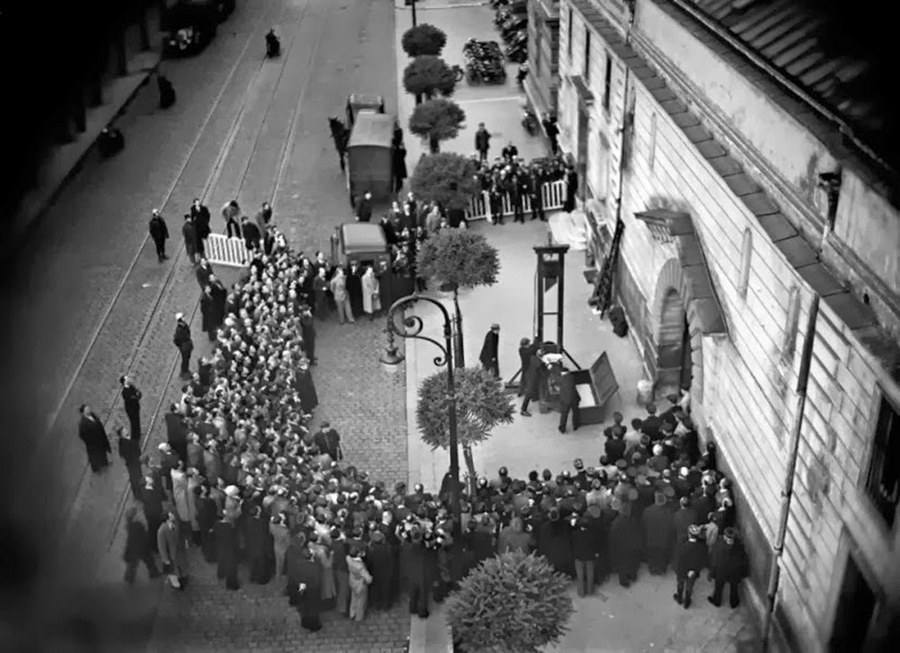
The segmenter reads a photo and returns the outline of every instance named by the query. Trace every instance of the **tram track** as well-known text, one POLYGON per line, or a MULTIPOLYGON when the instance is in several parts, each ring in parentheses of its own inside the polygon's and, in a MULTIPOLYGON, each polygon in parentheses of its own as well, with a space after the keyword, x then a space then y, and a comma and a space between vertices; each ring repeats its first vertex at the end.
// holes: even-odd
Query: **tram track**
MULTIPOLYGON (((247 65, 252 46, 261 42, 280 5, 272 4, 263 11, 255 22, 240 52, 212 104, 173 181, 158 206, 164 214, 170 209, 179 209, 170 205, 177 189, 185 185, 185 176, 215 117, 222 110, 223 101, 239 70, 247 65)), ((125 298, 125 292, 151 238, 146 233, 91 336, 89 342, 56 407, 48 421, 45 438, 42 443, 45 448, 54 444, 48 437, 75 389, 102 336, 109 327, 116 308, 125 298)), ((131 373, 151 330, 163 300, 172 289, 184 252, 183 242, 178 238, 179 245, 172 257, 159 291, 151 302, 152 307, 137 336, 136 343, 125 368, 131 373)), ((217 182, 234 143, 249 96, 245 90, 238 111, 232 120, 227 134, 199 196, 205 201, 217 182)), ((78 513, 77 509, 88 473, 88 466, 84 464, 65 524, 63 535, 58 542, 60 546, 67 542, 78 513)), ((118 420, 115 412, 121 397, 117 389, 107 407, 105 425, 108 431, 118 420)), ((252 73, 251 84, 265 63, 263 58, 252 73)), ((148 427, 144 432, 143 447, 150 432, 148 427)), ((282 16, 287 11, 281 8, 282 16)), ((38 454, 38 461, 44 457, 38 454)))
MULTIPOLYGON (((318 29, 305 66, 303 79, 290 116, 288 133, 278 155, 278 169, 270 192, 264 196, 270 198, 273 208, 277 207, 277 196, 287 172, 296 139, 297 129, 301 108, 312 76, 312 69, 317 57, 325 30, 318 29)), ((292 37, 289 47, 284 51, 281 68, 265 109, 262 120, 254 131, 253 144, 233 193, 228 197, 237 197, 243 190, 256 155, 263 142, 263 132, 272 109, 276 106, 275 98, 285 73, 289 67, 290 57, 299 34, 299 29, 292 37)), ((180 354, 171 355, 165 384, 153 411, 142 440, 142 451, 146 450, 165 407, 167 396, 171 392, 176 374, 180 364, 180 354)), ((115 515, 106 538, 106 547, 109 551, 115 545, 121 521, 128 503, 130 488, 126 485, 117 500, 115 515)), ((198 298, 193 304, 187 322, 193 325, 201 304, 198 298)), ((306 0, 296 22, 302 25, 312 0, 306 0)), ((331 12, 333 5, 329 5, 325 20, 331 12)), ((242 113, 247 105, 242 106, 242 113)))

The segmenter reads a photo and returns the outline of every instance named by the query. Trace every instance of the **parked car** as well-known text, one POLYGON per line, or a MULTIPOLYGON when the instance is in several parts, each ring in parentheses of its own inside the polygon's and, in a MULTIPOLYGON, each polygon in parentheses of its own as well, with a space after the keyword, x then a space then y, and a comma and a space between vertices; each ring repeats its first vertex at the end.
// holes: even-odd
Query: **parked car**
POLYGON ((217 14, 210 10, 215 9, 212 4, 199 2, 192 0, 187 2, 183 2, 168 9, 165 14, 164 25, 166 32, 163 43, 163 49, 165 56, 174 57, 195 55, 200 52, 209 44, 216 34, 217 14))

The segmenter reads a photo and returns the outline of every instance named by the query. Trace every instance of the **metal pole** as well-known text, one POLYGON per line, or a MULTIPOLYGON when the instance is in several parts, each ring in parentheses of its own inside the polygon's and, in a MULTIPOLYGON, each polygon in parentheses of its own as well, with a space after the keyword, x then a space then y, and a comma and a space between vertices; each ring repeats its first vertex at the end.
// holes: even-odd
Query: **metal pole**
POLYGON ((790 453, 786 469, 783 489, 781 493, 781 511, 779 528, 773 549, 774 554, 770 569, 767 593, 767 608, 764 619, 762 648, 765 653, 769 647, 780 574, 780 560, 783 554, 790 512, 804 411, 806 400, 812 352, 816 330, 816 325, 819 306, 819 297, 816 293, 811 300, 797 385, 797 406, 791 432, 789 447, 790 453))
POLYGON ((561 354, 564 350, 563 336, 564 334, 564 288, 565 270, 565 251, 559 252, 559 260, 560 268, 558 273, 557 284, 558 293, 557 302, 557 314, 556 318, 557 326, 557 341, 561 354))
POLYGON ((455 351, 454 362, 457 368, 461 369, 465 367, 464 338, 462 328, 462 319, 457 297, 457 291, 454 291, 454 307, 455 313, 453 318, 455 329, 455 351))
POLYGON ((412 20, 412 26, 415 27, 417 26, 416 2, 416 1, 417 0, 411 0, 412 20))
MULTIPOLYGON (((453 516, 453 531, 452 536, 457 543, 461 539, 461 515, 460 486, 459 475, 460 477, 458 444, 456 398, 454 368, 452 362, 448 360, 447 367, 447 387, 449 402, 448 424, 449 428, 450 470, 453 483, 451 502, 451 508, 453 516)), ((452 352, 452 330, 450 321, 445 318, 444 333, 447 350, 452 352)))

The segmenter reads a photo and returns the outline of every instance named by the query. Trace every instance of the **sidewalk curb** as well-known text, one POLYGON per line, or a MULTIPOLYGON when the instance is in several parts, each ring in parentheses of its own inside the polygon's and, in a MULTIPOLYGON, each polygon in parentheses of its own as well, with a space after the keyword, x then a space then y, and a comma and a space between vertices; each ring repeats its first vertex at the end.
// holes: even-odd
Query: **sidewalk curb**
MULTIPOLYGON (((95 127, 77 135, 73 141, 62 146, 71 146, 82 149, 75 152, 72 164, 58 180, 50 179, 45 184, 53 188, 47 192, 46 197, 41 197, 40 187, 25 194, 18 210, 13 218, 8 237, 0 250, 0 257, 5 257, 13 253, 18 245, 27 238, 45 213, 54 203, 71 180, 81 169, 86 158, 94 149, 98 137, 103 128, 112 123, 121 115, 148 81, 150 76, 157 70, 161 61, 159 54, 153 51, 137 53, 129 62, 129 66, 134 62, 142 63, 136 71, 112 81, 133 85, 125 96, 114 104, 104 104, 92 110, 96 112, 110 113, 109 120, 103 120, 99 130, 94 133, 95 127), (34 192, 37 196, 31 206, 26 205, 28 198, 34 192), (142 60, 152 62, 144 64, 142 60)), ((104 91, 108 89, 110 84, 106 84, 104 91)), ((60 155, 58 147, 55 154, 60 155)))

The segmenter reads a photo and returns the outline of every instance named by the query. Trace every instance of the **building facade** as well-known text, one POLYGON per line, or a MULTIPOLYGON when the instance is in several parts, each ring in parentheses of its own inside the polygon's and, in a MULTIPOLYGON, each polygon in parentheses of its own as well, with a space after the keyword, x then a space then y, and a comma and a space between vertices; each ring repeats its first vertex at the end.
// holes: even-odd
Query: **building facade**
POLYGON ((554 114, 557 108, 558 79, 559 27, 558 8, 559 0, 528 0, 528 58, 529 74, 525 81, 525 90, 532 104, 539 115, 554 114))
MULTIPOLYGON (((838 137, 838 128, 778 76, 778 71, 733 36, 742 19, 753 34, 771 44, 785 38, 780 57, 809 41, 798 26, 816 23, 800 13, 775 20, 770 0, 731 2, 744 12, 729 19, 730 32, 708 17, 706 0, 560 0, 559 89, 560 144, 580 165, 584 207, 595 232, 611 233, 617 219, 624 223, 616 289, 658 397, 683 387, 690 392, 693 414, 705 439, 717 442, 726 471, 736 480, 740 528, 752 558, 750 588, 761 617, 768 611, 765 598, 772 587, 776 639, 802 651, 861 650, 898 637, 900 594, 900 530, 897 513, 900 473, 900 393, 897 348, 900 320, 900 211, 883 165, 872 152, 838 137)), ((850 73, 816 52, 808 52, 810 79, 850 73)))

